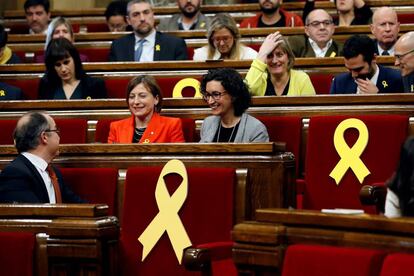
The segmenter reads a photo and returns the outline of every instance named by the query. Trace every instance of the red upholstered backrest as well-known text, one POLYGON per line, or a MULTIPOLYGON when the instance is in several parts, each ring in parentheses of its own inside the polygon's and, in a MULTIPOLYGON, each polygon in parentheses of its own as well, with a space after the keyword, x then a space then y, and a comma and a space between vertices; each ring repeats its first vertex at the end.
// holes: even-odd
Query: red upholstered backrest
MULTIPOLYGON (((165 232, 158 242, 143 262, 141 260, 143 245, 137 240, 159 211, 155 198, 155 190, 162 167, 137 167, 127 169, 121 230, 121 266, 124 270, 124 275, 195 275, 184 271, 183 267, 179 265, 168 236, 165 232)), ((234 169, 218 168, 187 168, 188 176, 188 193, 185 201, 178 213, 181 220, 193 245, 214 242, 231 240, 230 232, 233 224, 233 187, 236 180, 234 169)), ((169 193, 172 194, 181 182, 181 177, 175 174, 170 174, 164 177, 169 193)))
POLYGON ((98 22, 94 23, 88 23, 86 24, 87 32, 109 32, 108 26, 107 26, 106 22, 98 22))
POLYGON ((26 232, 0 232, 0 259, 1 275, 14 276, 18 276, 25 275, 29 276, 33 275, 33 263, 35 243, 35 234, 26 232))
POLYGON ((107 88, 108 98, 119 98, 126 99, 126 93, 127 85, 131 78, 129 77, 127 78, 108 78, 104 80, 106 88, 107 88))
POLYGON ((270 116, 262 116, 257 118, 266 126, 269 136, 271 142, 286 142, 286 150, 293 153, 295 157, 296 161, 296 172, 298 172, 298 167, 300 155, 301 134, 302 128, 302 121, 301 117, 297 116, 288 116, 284 117, 270 116))
POLYGON ((81 48, 79 47, 78 49, 79 53, 87 56, 90 63, 91 62, 108 62, 108 57, 110 49, 108 48, 91 47, 89 48, 81 48))
MULTIPOLYGON (((341 158, 336 151, 333 140, 335 130, 342 121, 351 117, 347 116, 317 116, 310 119, 305 166, 305 177, 306 183, 303 208, 308 209, 337 208, 363 208, 359 200, 359 192, 362 186, 387 180, 395 169, 399 159, 400 148, 407 136, 408 126, 408 117, 395 115, 369 115, 365 116, 353 116, 350 118, 357 118, 363 121, 367 125, 369 138, 368 143, 360 158, 371 173, 370 175, 366 176, 362 184, 360 184, 352 169, 348 169, 337 187, 335 180, 329 176, 329 175, 341 158)), ((345 131, 345 140, 350 148, 354 145, 358 137, 358 131, 352 128, 345 131)))
MULTIPOLYGON (((107 143, 110 129, 110 126, 111 122, 119 120, 120 119, 99 119, 96 126, 95 138, 95 142, 106 143, 107 143)), ((186 142, 198 142, 195 123, 195 120, 190 118, 181 118, 184 137, 186 142)))
POLYGON ((23 92, 25 100, 34 100, 38 99, 38 87, 40 80, 40 78, 31 78, 29 79, 19 78, 17 79, 13 79, 5 80, 6 83, 20 88, 23 92))
POLYGON ((412 276, 413 274, 414 254, 396 253, 392 254, 389 254, 385 259, 382 268, 380 276, 412 276))
POLYGON ((309 73, 310 78, 313 85, 317 94, 329 94, 330 90, 331 82, 335 75, 334 73, 320 73, 312 72, 314 73, 309 73))
POLYGON ((414 23, 414 13, 404 13, 398 12, 397 15, 398 19, 401 25, 402 24, 410 24, 414 23))
POLYGON ((0 139, 0 145, 12 145, 14 144, 13 139, 13 132, 16 126, 17 120, 12 120, 14 119, 10 120, 0 120, 0 128, 1 132, 0 139))
POLYGON ((62 119, 55 119, 55 123, 60 130, 60 144, 81 143, 86 143, 87 133, 88 128, 86 119, 64 118, 62 119))
POLYGON ((378 276, 380 271, 385 252, 378 250, 365 249, 315 245, 304 245, 299 244, 288 246, 286 251, 283 265, 282 276, 351 276, 378 276))
POLYGON ((62 175, 66 185, 69 185, 73 191, 83 199, 88 201, 89 203, 98 204, 107 204, 109 207, 109 215, 114 215, 115 202, 116 196, 116 191, 118 175, 118 170, 114 168, 61 168, 62 175))
MULTIPOLYGON (((173 91, 176 84, 181 80, 187 77, 185 76, 180 76, 176 77, 160 77, 156 78, 157 82, 159 85, 162 91, 163 97, 167 98, 168 97, 173 97, 173 91)), ((190 87, 184 87, 182 91, 182 96, 185 97, 190 97, 190 98, 194 97, 194 96, 196 92, 194 88, 190 87)), ((190 77, 201 81, 201 76, 197 77, 190 77)))

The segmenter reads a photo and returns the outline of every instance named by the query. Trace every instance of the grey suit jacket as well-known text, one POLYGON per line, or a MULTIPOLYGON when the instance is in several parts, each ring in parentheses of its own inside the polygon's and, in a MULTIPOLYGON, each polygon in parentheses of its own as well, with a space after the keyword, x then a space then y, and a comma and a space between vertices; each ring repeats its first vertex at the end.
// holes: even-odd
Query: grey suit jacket
MULTIPOLYGON (((153 61, 183 60, 188 60, 187 47, 185 41, 181 38, 176 37, 158 32, 156 33, 155 43, 156 49, 154 50, 154 54, 153 61)), ((134 61, 134 55, 135 37, 134 33, 132 33, 127 35, 113 41, 111 47, 109 55, 109 61, 134 61)))
MULTIPOLYGON (((268 142, 269 138, 267 130, 263 123, 262 123, 257 119, 251 116, 244 112, 241 117, 240 124, 234 141, 235 143, 254 142, 268 142)), ((204 143, 213 142, 214 137, 220 125, 221 120, 220 116, 210 116, 205 118, 202 126, 200 134, 201 138, 200 142, 204 143)))
MULTIPOLYGON (((162 31, 175 31, 180 30, 178 22, 179 18, 183 15, 179 14, 175 14, 170 17, 161 19, 159 25, 157 26, 157 30, 162 31)), ((195 25, 193 26, 192 26, 191 30, 197 30, 202 29, 207 30, 210 24, 210 19, 203 14, 199 13, 198 19, 195 25)))
MULTIPOLYGON (((315 57, 315 53, 312 47, 311 46, 307 36, 303 35, 299 35, 297 36, 291 36, 288 38, 289 44, 290 45, 295 56, 296 57, 315 57)), ((339 43, 334 40, 333 40, 332 44, 329 48, 325 55, 325 57, 334 57, 341 56, 342 54, 342 44, 339 43)))

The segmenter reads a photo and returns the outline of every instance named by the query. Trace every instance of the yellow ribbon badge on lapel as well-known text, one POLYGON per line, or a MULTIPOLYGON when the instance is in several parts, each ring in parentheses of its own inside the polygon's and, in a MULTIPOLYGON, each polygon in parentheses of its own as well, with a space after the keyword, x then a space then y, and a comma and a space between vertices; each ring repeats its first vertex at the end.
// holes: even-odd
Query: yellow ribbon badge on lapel
POLYGON ((156 44, 155 47, 155 51, 160 51, 161 49, 159 44, 156 44))
POLYGON ((384 81, 386 80, 382 81, 382 84, 384 88, 388 87, 388 85, 386 81, 384 81))
POLYGON ((3 96, 3 98, 6 94, 4 90, 0 90, 0 96, 3 96))
POLYGON ((339 185, 339 183, 342 179, 348 169, 351 168, 357 177, 361 184, 366 176, 370 174, 370 172, 360 158, 368 143, 369 134, 368 129, 363 121, 355 118, 351 118, 343 121, 339 124, 335 131, 334 136, 334 145, 336 150, 341 158, 329 175, 331 177, 335 180, 337 185, 339 185), (359 136, 357 140, 354 145, 350 149, 344 138, 344 132, 350 128, 355 128, 359 131, 359 136))
POLYGON ((197 79, 191 78, 184 78, 177 82, 173 89, 173 93, 172 94, 173 98, 183 98, 182 91, 185 87, 191 87, 195 89, 195 93, 194 97, 200 97, 201 99, 200 87, 200 83, 197 79))
POLYGON ((163 168, 159 177, 158 180, 155 192, 155 198, 160 212, 158 213, 137 240, 143 245, 142 260, 143 262, 144 260, 156 244, 166 230, 176 255, 179 264, 181 264, 184 249, 192 245, 187 233, 178 214, 178 212, 184 203, 187 196, 188 188, 188 180, 186 168, 180 160, 172 159, 163 168), (164 181, 164 176, 172 173, 178 173, 183 179, 176 191, 175 191, 171 197, 164 181))

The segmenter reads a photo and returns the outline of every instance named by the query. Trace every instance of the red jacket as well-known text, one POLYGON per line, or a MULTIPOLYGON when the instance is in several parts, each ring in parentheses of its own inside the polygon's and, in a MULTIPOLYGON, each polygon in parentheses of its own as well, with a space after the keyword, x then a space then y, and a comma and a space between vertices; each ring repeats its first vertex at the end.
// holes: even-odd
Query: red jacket
MULTIPOLYGON (((301 17, 294 13, 288 12, 280 8, 279 10, 285 17, 285 26, 288 27, 293 27, 304 26, 303 22, 301 18, 301 17)), ((259 20, 262 15, 262 13, 257 13, 256 16, 244 19, 240 24, 240 28, 257 28, 259 20)))
MULTIPOLYGON (((162 143, 185 142, 185 141, 182 129, 182 124, 180 118, 174 118, 161 116, 157 113, 155 111, 139 143, 162 143)), ((135 127, 135 120, 134 116, 129 117, 129 118, 117 121, 111 123, 109 135, 108 139, 108 143, 132 143, 135 127)))

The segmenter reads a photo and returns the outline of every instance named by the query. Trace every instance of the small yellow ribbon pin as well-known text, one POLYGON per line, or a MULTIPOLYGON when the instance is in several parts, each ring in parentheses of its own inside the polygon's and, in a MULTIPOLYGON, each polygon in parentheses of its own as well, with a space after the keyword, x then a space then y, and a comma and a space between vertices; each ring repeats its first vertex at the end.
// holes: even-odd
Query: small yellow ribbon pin
POLYGON ((0 96, 5 96, 6 94, 4 90, 0 90, 0 96))
POLYGON ((169 237, 179 263, 180 265, 182 258, 184 249, 192 245, 187 233, 178 214, 178 212, 184 203, 188 192, 188 180, 186 168, 181 160, 173 159, 168 162, 163 168, 157 182, 155 193, 156 202, 160 211, 158 213, 137 240, 143 245, 142 260, 143 261, 153 248, 166 230, 169 237), (164 176, 171 173, 178 173, 183 179, 179 186, 171 197, 164 182, 164 176))
POLYGON ((368 129, 363 121, 355 118, 351 118, 343 121, 339 124, 335 131, 334 136, 334 142, 335 148, 341 158, 329 175, 331 177, 335 180, 336 184, 339 185, 339 183, 342 179, 348 169, 351 168, 357 177, 361 184, 366 176, 370 174, 370 172, 360 158, 368 143, 369 134, 368 133, 368 129), (359 133, 358 139, 350 149, 344 138, 344 132, 349 128, 356 128, 359 133))
POLYGON ((155 44, 155 49, 156 51, 160 51, 160 46, 158 43, 156 46, 155 44))
POLYGON ((332 52, 330 55, 330 57, 335 57, 336 56, 336 52, 332 52))
POLYGON ((384 88, 388 87, 388 85, 386 81, 384 81, 386 80, 382 81, 382 84, 384 88))

